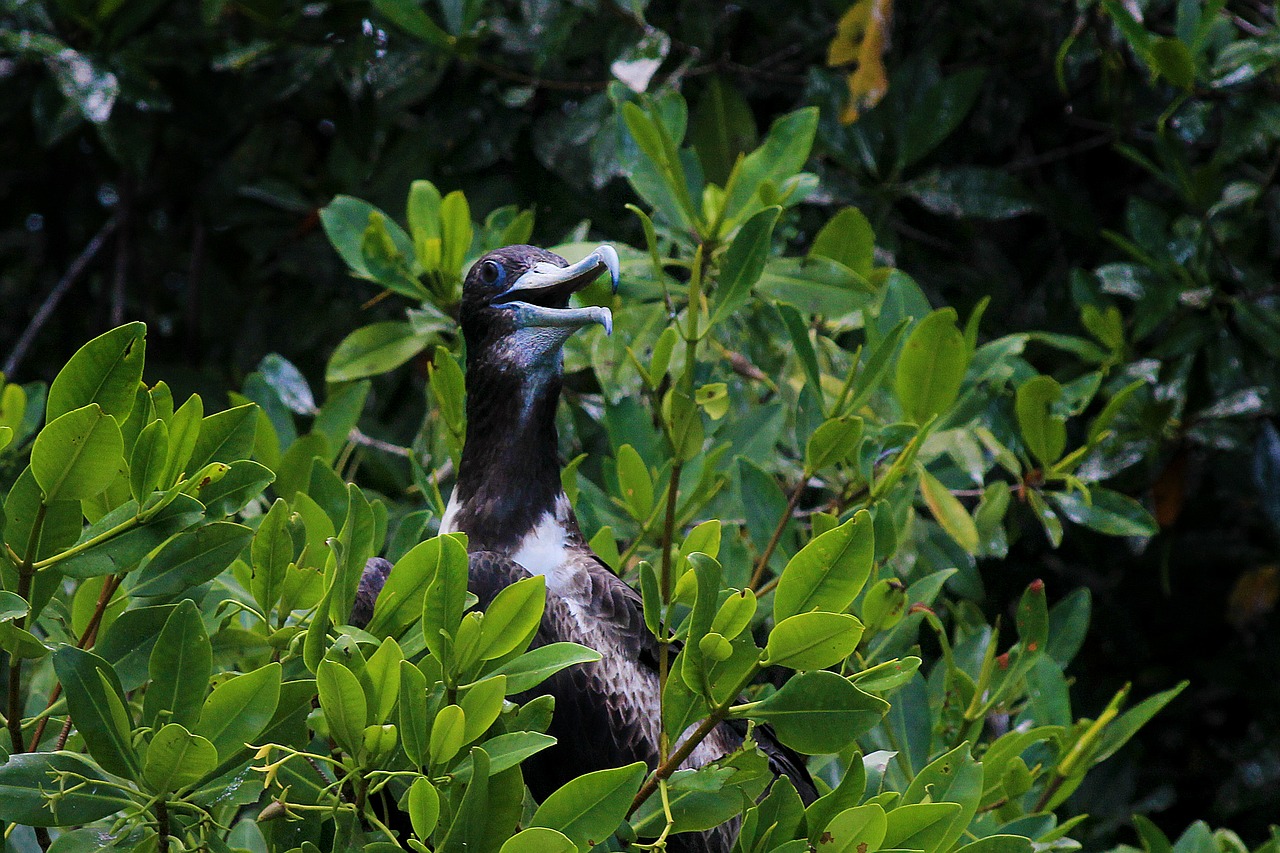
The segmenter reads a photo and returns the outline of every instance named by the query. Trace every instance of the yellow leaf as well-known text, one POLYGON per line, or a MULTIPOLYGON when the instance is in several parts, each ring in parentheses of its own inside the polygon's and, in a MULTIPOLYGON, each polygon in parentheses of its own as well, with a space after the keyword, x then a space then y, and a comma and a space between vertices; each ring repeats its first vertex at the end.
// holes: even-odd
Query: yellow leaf
POLYGON ((887 74, 883 62, 883 53, 887 47, 888 31, 891 21, 893 0, 858 0, 842 17, 837 28, 837 34, 829 46, 827 64, 831 67, 857 64, 847 79, 851 100, 840 121, 846 124, 856 121, 862 111, 873 107, 886 93, 888 86, 887 74))

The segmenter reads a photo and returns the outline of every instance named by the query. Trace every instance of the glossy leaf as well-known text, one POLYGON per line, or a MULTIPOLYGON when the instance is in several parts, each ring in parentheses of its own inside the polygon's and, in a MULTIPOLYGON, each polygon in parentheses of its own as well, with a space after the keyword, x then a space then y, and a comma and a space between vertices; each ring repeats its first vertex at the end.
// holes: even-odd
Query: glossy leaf
POLYGON ((49 388, 46 406, 46 420, 51 423, 71 411, 95 404, 106 414, 123 421, 133 407, 137 388, 141 378, 145 356, 146 326, 138 321, 112 329, 83 345, 59 372, 49 388))
POLYGON ((123 456, 123 440, 117 422, 93 403, 62 415, 47 425, 36 438, 31 455, 31 470, 48 501, 89 499, 100 493, 120 475, 125 467, 123 456))
POLYGON ((574 841, 580 851, 586 851, 610 837, 622 822, 629 806, 647 772, 641 761, 626 766, 587 773, 572 780, 548 796, 538 808, 530 822, 531 826, 555 828, 574 841))
POLYGON ((493 670, 491 674, 505 675, 507 679, 507 688, 512 694, 530 689, 566 667, 600 660, 600 654, 592 649, 574 643, 558 642, 533 649, 493 670))
POLYGON ((218 756, 216 748, 205 738, 192 734, 180 725, 171 722, 159 730, 148 745, 142 771, 142 779, 154 793, 173 792, 195 783, 215 769, 218 756))
POLYGON ((0 767, 0 820, 28 826, 46 827, 83 825, 107 816, 132 804, 132 800, 111 784, 97 766, 79 754, 63 751, 18 754, 11 756, 0 767), (84 780, 72 790, 63 792, 55 806, 49 796, 64 790, 58 780, 58 774, 71 774, 84 780))
POLYGON ((250 528, 230 522, 215 522, 173 538, 143 563, 135 577, 132 594, 143 597, 175 595, 209 581, 223 571, 249 543, 253 533, 250 528))
POLYGON ((889 709, 889 703, 861 691, 846 679, 832 672, 818 670, 798 674, 792 678, 777 692, 745 709, 746 716, 770 723, 783 743, 804 754, 820 754, 838 752, 877 723, 889 709))
POLYGON ((896 372, 895 387, 906 417, 920 425, 950 408, 957 398, 969 360, 969 351, 962 334, 956 325, 956 311, 948 308, 934 311, 918 323, 908 336, 900 353, 896 372))
POLYGON ((279 701, 281 681, 281 667, 279 663, 271 663, 254 670, 231 678, 217 686, 203 704, 199 722, 192 729, 193 733, 208 739, 217 748, 220 765, 224 764, 255 739, 272 719, 279 701))
POLYGON ((817 611, 795 614, 776 624, 770 633, 765 652, 766 664, 786 667, 797 670, 822 669, 835 665, 849 656, 857 647, 863 632, 862 624, 854 617, 846 614, 817 611))
POLYGON ((128 778, 136 778, 141 766, 132 741, 132 720, 129 716, 120 684, 113 668, 106 661, 94 654, 74 647, 64 646, 53 655, 54 668, 65 693, 72 720, 94 759, 108 772, 128 778))
POLYGON ((836 612, 844 611, 858 595, 870 572, 874 550, 873 522, 870 513, 860 510, 853 518, 838 527, 815 538, 789 561, 780 578, 774 600, 774 620, 780 622, 791 616, 817 609, 836 612))
POLYGON ((151 682, 144 696, 142 719, 144 724, 158 727, 170 722, 190 727, 198 721, 212 671, 212 647, 198 610, 190 599, 186 599, 173 609, 158 636, 150 656, 149 671, 151 682))

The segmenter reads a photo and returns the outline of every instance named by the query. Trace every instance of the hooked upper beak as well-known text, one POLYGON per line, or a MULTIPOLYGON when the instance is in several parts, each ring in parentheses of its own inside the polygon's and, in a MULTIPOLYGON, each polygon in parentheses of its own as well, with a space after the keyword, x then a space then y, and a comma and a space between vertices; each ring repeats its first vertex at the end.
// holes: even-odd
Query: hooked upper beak
POLYGON ((569 296, 589 285, 606 271, 610 276, 612 291, 616 294, 620 277, 620 267, 617 252, 611 245, 601 245, 577 263, 564 267, 544 262, 538 263, 515 280, 508 289, 493 299, 492 304, 506 306, 515 312, 517 325, 521 327, 555 327, 576 329, 594 323, 604 326, 607 335, 612 332, 612 316, 608 308, 593 306, 578 308, 567 308, 569 296))

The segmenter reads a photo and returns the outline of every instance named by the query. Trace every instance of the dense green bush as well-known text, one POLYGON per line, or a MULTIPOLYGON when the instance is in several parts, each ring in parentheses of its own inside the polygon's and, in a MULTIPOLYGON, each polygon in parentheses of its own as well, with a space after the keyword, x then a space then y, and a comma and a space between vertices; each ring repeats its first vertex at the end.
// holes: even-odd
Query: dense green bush
MULTIPOLYGON (((1199 698, 1173 704, 1163 735, 1116 759, 1061 814, 1101 814, 1103 833, 1130 812, 1167 806, 1176 781, 1183 803, 1180 822, 1213 807, 1215 824, 1241 813, 1243 835, 1263 839, 1277 740, 1273 619, 1280 443, 1259 427, 1274 410, 1277 116, 1275 11, 1255 3, 939 4, 897 9, 882 99, 864 89, 859 120, 849 125, 847 71, 821 67, 845 4, 15 4, 0 19, 0 121, 7 204, 0 215, 0 338, 13 341, 44 294, 81 257, 81 310, 55 312, 42 340, 64 344, 27 350, 27 372, 51 375, 108 318, 145 317, 155 375, 210 398, 268 354, 280 350, 311 376, 331 381, 319 408, 287 360, 264 359, 241 385, 272 425, 258 429, 251 456, 278 477, 270 490, 291 497, 322 487, 335 533, 348 515, 337 485, 351 479, 383 495, 392 555, 431 529, 427 514, 439 513, 462 432, 459 352, 449 316, 463 262, 482 248, 531 235, 572 255, 587 237, 617 241, 627 264, 616 335, 575 338, 562 426, 579 511, 599 553, 633 572, 648 557, 660 567, 677 415, 698 414, 704 452, 681 463, 680 532, 706 517, 726 524, 720 543, 725 583, 741 588, 761 566, 761 587, 815 533, 866 504, 876 515, 876 574, 913 581, 954 568, 934 606, 889 631, 901 642, 922 622, 923 694, 912 682, 888 697, 932 696, 932 715, 955 685, 980 680, 988 633, 1033 577, 1048 577, 1065 615, 1089 599, 1071 588, 1087 581, 1100 610, 1071 699, 1100 716, 1123 681, 1138 678, 1143 694, 1195 675, 1199 698), (808 103, 819 108, 813 152, 780 166, 756 204, 740 208, 725 181, 775 117, 808 103), (962 375, 957 398, 911 382, 920 360, 896 358, 904 342, 962 375), (829 436, 857 437, 862 451, 811 471, 805 456, 824 423, 829 436), (442 254, 417 244, 432 229, 433 186, 466 193, 439 198, 442 254), (366 306, 371 323, 350 317, 378 288, 345 279, 344 266, 400 295, 366 306), (693 287, 707 296, 710 331, 680 315, 693 287), (654 227, 623 206, 638 194, 654 227)), ((23 620, 43 640, 83 638, 102 586, 81 592, 36 577, 23 620)), ((6 386, 0 419, 19 439, 0 455, 0 485, 31 505, 38 481, 20 479, 44 406, 36 385, 6 386)), ((243 669, 263 661, 219 647, 218 665, 243 669)), ((81 509, 87 523, 125 492, 81 509)), ((239 466, 245 489, 265 473, 239 466)))
POLYGON ((269 357, 230 409, 205 416, 198 396, 177 407, 166 385, 143 385, 144 326, 127 324, 90 342, 62 369, 44 397, 46 426, 36 434, 20 387, 11 385, 20 447, 31 456, 5 500, 9 614, 11 760, 0 766, 0 817, 22 825, 72 827, 111 817, 120 845, 344 849, 392 840, 382 789, 408 810, 417 843, 434 849, 581 850, 613 834, 645 840, 709 827, 743 813, 742 850, 800 850, 817 841, 852 850, 1072 845, 1056 811, 1094 765, 1116 752, 1181 686, 1126 708, 1125 688, 1094 719, 1073 714, 1064 673, 1089 624, 1088 596, 1072 594, 1050 609, 1040 580, 1021 595, 1012 643, 967 600, 982 594, 974 558, 1005 554, 1009 510, 1025 501, 1055 543, 1067 518, 1111 534, 1146 536, 1156 529, 1142 506, 1078 473, 1141 383, 1123 386, 1089 422, 1086 442, 1068 449, 1067 430, 1100 390, 1098 381, 1062 386, 1021 360, 1026 334, 978 344, 980 309, 960 329, 954 309, 934 309, 906 273, 874 264, 874 235, 857 209, 844 209, 820 230, 804 257, 770 252, 779 216, 817 186, 804 168, 818 123, 814 109, 784 115, 719 185, 703 183, 696 154, 681 154, 686 108, 677 95, 636 103, 618 88, 618 119, 634 144, 629 174, 654 215, 640 211, 648 249, 620 247, 626 285, 616 302, 616 337, 592 330, 573 343, 565 369, 581 376, 566 419, 567 446, 604 449, 575 457, 563 477, 596 551, 643 591, 646 623, 671 659, 661 698, 668 736, 733 717, 770 723, 783 743, 810 756, 829 793, 805 810, 787 782, 764 793, 769 771, 752 743, 713 766, 678 772, 679 750, 651 774, 640 764, 582 775, 540 804, 527 804, 518 762, 548 746, 549 702, 505 703, 557 669, 591 659, 590 650, 564 643, 525 653, 543 608, 541 580, 515 583, 483 614, 465 612, 466 548, 456 535, 422 539, 461 446, 463 382, 447 317, 466 258, 528 233, 532 217, 505 208, 475 227, 465 198, 418 181, 409 194, 406 231, 370 205, 341 197, 321 213, 328 235, 355 275, 417 300, 405 320, 357 329, 334 351, 323 405, 288 361, 269 357), (358 430, 371 375, 395 368, 433 342, 431 401, 413 449, 386 447, 358 430), (359 454, 407 459, 419 500, 386 502, 343 480, 360 462, 359 454), (365 631, 345 626, 368 557, 385 552, 396 566, 365 631), (758 684, 766 666, 796 674, 758 684))

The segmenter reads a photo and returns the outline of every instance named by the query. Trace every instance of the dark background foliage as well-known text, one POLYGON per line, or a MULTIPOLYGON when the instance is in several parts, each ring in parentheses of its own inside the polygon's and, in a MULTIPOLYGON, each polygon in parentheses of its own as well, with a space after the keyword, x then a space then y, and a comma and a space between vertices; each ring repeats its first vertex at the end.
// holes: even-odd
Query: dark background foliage
MULTIPOLYGON (((642 9, 606 2, 440 3, 427 9, 455 38, 446 45, 396 27, 390 18, 410 3, 139 0, 113 10, 80 0, 4 1, 0 17, 0 357, 19 360, 10 380, 48 379, 81 342, 125 318, 148 322, 152 371, 184 393, 236 386, 267 352, 281 352, 317 380, 334 345, 354 327, 401 310, 348 276, 320 229, 318 209, 343 192, 398 213, 410 180, 428 177, 444 190, 463 189, 479 214, 507 203, 536 209, 535 243, 557 243, 576 230, 643 244, 620 170, 612 106, 605 93, 612 63, 643 38, 671 40, 653 84, 679 88, 691 103, 692 138, 709 163, 749 147, 777 114, 810 103, 823 109, 814 163, 823 188, 786 221, 789 239, 800 246, 837 206, 856 204, 874 225, 884 260, 911 272, 935 301, 967 312, 983 295, 992 297, 983 330, 1081 333, 1080 307, 1119 308, 1125 332, 1115 376, 1150 376, 1157 384, 1108 474, 1153 509, 1163 531, 1142 544, 1079 532, 1054 551, 1029 517, 1009 559, 984 572, 989 609, 1013 600, 1032 577, 1047 576, 1054 591, 1088 586, 1096 613, 1074 685, 1081 708, 1097 709, 1126 680, 1144 695, 1186 676, 1192 687, 1077 794, 1073 805, 1096 816, 1099 844, 1134 811, 1147 812, 1170 834, 1197 818, 1232 826, 1253 844, 1264 838, 1280 789, 1280 633, 1276 620, 1280 442, 1267 424, 1274 411, 1280 336, 1273 276, 1280 252, 1276 10, 1253 0, 1214 5, 1206 55, 1193 55, 1191 77, 1120 24, 1125 16, 1154 39, 1186 34, 1199 2, 1065 5, 1006 0, 899 5, 887 54, 888 94, 851 127, 838 122, 846 95, 843 74, 824 65, 845 2, 651 2, 642 9), (100 244, 24 354, 20 340, 42 303, 100 233, 100 244), (911 138, 930 126, 944 129, 931 147, 911 138)), ((419 387, 380 379, 373 404, 390 428, 419 387)), ((1033 343, 1027 353, 1039 370, 1075 379, 1061 350, 1033 343)))

